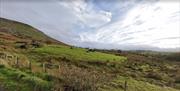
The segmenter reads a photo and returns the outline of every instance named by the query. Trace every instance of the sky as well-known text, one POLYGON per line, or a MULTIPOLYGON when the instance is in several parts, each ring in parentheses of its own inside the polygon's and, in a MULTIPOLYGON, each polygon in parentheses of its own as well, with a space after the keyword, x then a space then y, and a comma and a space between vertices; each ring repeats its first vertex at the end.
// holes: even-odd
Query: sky
POLYGON ((28 24, 38 29, 51 37, 68 44, 76 46, 83 47, 113 49, 136 50, 149 50, 166 51, 164 50, 173 51, 180 51, 180 0, 0 0, 0 17, 14 20, 28 24))

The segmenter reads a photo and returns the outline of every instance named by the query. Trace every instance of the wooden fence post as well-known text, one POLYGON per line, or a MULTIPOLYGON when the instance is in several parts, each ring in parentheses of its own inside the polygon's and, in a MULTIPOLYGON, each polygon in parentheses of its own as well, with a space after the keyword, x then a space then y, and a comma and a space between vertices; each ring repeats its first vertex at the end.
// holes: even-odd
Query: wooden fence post
POLYGON ((10 63, 11 66, 13 66, 17 59, 16 60, 16 56, 13 56, 13 59, 10 63))
POLYGON ((125 79, 124 87, 124 91, 127 91, 127 81, 125 79))
POLYGON ((59 73, 61 69, 60 66, 60 64, 58 67, 59 73))
POLYGON ((5 61, 7 58, 7 54, 5 54, 4 57, 5 61))
POLYGON ((46 68, 46 64, 44 62, 43 64, 43 68, 44 72, 47 72, 46 68))
POLYGON ((29 63, 29 70, 32 71, 32 65, 30 60, 29 63))
POLYGON ((19 67, 19 57, 17 57, 16 62, 16 67, 19 67))

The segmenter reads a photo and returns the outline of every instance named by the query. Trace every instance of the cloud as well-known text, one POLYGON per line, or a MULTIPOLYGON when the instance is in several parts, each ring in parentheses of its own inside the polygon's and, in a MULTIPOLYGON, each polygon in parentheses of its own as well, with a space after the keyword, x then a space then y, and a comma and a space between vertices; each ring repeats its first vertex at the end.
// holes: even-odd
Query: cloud
POLYGON ((20 1, 15 2, 11 1, 1 0, 1 4, 0 17, 2 17, 15 20, 29 24, 35 27, 54 38, 55 38, 66 43, 72 43, 79 39, 78 35, 79 31, 75 26, 82 27, 83 30, 87 27, 91 27, 91 28, 95 27, 99 27, 108 22, 111 21, 111 13, 102 10, 98 11, 92 8, 92 4, 87 4, 89 3, 84 0, 77 0, 73 1, 61 0, 55 0, 51 1, 47 0, 41 1, 40 3, 35 1, 30 2, 26 1, 20 1))
POLYGON ((81 26, 94 27, 98 27, 106 23, 111 21, 111 14, 112 13, 101 10, 97 10, 93 9, 93 6, 95 6, 91 3, 87 1, 83 0, 76 0, 74 1, 69 2, 69 1, 58 2, 62 5, 69 9, 70 9, 71 12, 74 12, 74 14, 78 19, 79 23, 83 25, 81 26))
POLYGON ((2 17, 10 19, 15 20, 29 24, 37 28, 48 35, 61 41, 70 44, 78 46, 86 47, 105 48, 133 49, 147 49, 160 50, 161 48, 166 49, 172 48, 176 49, 180 48, 180 14, 180 2, 177 0, 170 2, 163 0, 148 0, 150 1, 142 0, 111 0, 113 1, 105 0, 50 0, 46 0, 37 2, 33 0, 31 2, 20 0, 15 2, 8 0, 0 0, 1 3, 0 8, 0 17, 2 17))
MULTIPOLYGON (((82 41, 86 41, 102 43, 108 44, 132 46, 137 46, 135 47, 142 45, 150 47, 165 48, 180 48, 180 21, 180 11, 179 2, 168 2, 161 1, 157 2, 144 2, 138 3, 131 9, 129 9, 125 17, 124 18, 110 24, 109 25, 96 30, 96 32, 89 34, 90 33, 85 33, 81 35, 82 41)), ((121 48, 121 46, 118 47, 121 48)))

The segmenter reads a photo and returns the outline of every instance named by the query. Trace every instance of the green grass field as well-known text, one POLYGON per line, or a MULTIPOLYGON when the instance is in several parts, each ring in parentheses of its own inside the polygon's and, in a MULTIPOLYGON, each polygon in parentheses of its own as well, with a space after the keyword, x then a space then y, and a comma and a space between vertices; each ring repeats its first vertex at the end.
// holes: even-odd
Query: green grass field
POLYGON ((112 82, 111 82, 109 86, 105 86, 105 90, 103 88, 102 91, 125 91, 124 90, 124 84, 126 80, 127 82, 127 91, 179 91, 179 90, 168 87, 162 87, 151 84, 147 82, 139 81, 136 80, 132 78, 122 77, 124 76, 120 76, 118 77, 112 82))
POLYGON ((41 78, 31 73, 27 74, 28 73, 18 70, 17 70, 13 68, 9 68, 5 67, 2 65, 0 65, 0 84, 1 84, 5 85, 3 87, 9 91, 31 91, 35 90, 33 89, 36 85, 37 88, 36 89, 42 88, 41 89, 44 91, 48 91, 50 90, 51 82, 48 81, 41 76, 41 78))
POLYGON ((116 63, 122 62, 128 59, 125 57, 117 56, 109 54, 102 53, 98 52, 87 52, 87 49, 77 48, 72 48, 71 50, 71 48, 67 46, 55 45, 51 45, 49 46, 43 46, 45 47, 35 49, 34 52, 36 52, 38 54, 52 55, 56 56, 65 57, 71 60, 82 61, 101 61, 108 62, 106 61, 113 62, 118 62, 116 63))

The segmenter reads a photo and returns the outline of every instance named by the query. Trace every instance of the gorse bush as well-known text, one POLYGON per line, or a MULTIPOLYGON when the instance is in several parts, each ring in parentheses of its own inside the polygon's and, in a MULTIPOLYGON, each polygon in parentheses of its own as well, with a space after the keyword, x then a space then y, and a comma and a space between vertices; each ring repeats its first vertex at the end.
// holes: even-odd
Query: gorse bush
POLYGON ((108 74, 99 73, 95 71, 84 69, 79 68, 74 66, 68 67, 70 66, 63 66, 65 67, 61 68, 60 73, 60 78, 62 79, 64 91, 97 91, 100 87, 111 79, 111 76, 107 75, 108 74))

